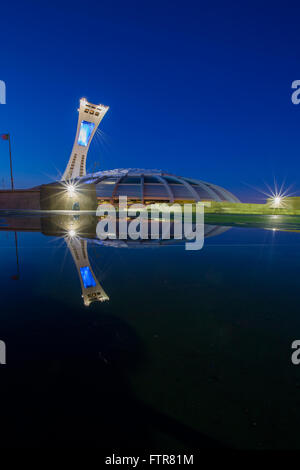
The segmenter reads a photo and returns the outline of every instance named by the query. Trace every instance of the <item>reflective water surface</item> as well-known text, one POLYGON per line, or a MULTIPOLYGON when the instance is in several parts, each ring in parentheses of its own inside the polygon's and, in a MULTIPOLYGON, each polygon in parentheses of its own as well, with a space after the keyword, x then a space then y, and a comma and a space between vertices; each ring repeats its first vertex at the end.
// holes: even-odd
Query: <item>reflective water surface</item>
POLYGON ((291 363, 291 343, 300 337, 300 318, 298 306, 300 251, 300 237, 298 232, 258 228, 206 225, 204 248, 199 251, 186 251, 179 241, 133 242, 100 242, 95 235, 95 220, 76 216, 23 217, 15 215, 0 217, 1 281, 2 298, 0 322, 0 339, 6 342, 7 364, 0 366, 2 445, 17 446, 95 446, 105 448, 135 448, 182 449, 216 447, 243 448, 299 448, 298 425, 300 418, 300 367, 291 363))

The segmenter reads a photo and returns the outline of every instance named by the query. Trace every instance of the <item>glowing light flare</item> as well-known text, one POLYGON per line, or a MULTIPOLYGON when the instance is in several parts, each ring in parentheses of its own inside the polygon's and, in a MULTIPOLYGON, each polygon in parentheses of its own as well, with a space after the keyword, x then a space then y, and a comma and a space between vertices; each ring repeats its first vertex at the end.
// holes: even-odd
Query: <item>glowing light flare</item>
POLYGON ((275 193, 277 194, 272 194, 272 195, 269 200, 270 200, 270 204, 272 208, 276 209, 277 208, 284 208, 287 206, 286 201, 286 196, 280 193, 281 194, 275 193))
POLYGON ((281 197, 283 196, 277 195, 272 198, 272 206, 275 207, 279 208, 283 206, 283 199, 285 198, 281 197))
POLYGON ((68 232, 68 236, 71 238, 77 237, 76 236, 76 231, 74 229, 70 229, 68 232))
POLYGON ((284 188, 284 182, 279 186, 274 178, 274 189, 267 185, 267 187, 269 191, 269 193, 264 193, 268 196, 268 200, 271 207, 275 209, 283 208, 287 208, 288 206, 288 201, 287 199, 292 196, 296 192, 292 193, 290 192, 291 186, 287 188, 284 188))
POLYGON ((65 199, 71 199, 70 203, 71 202, 75 199, 73 198, 78 198, 80 194, 80 190, 81 186, 79 181, 71 180, 66 180, 61 182, 61 185, 63 190, 61 194, 64 200, 65 199))
POLYGON ((274 209, 279 208, 284 208, 288 207, 288 198, 298 193, 296 192, 291 192, 293 185, 288 186, 290 187, 285 187, 285 182, 284 180, 280 186, 274 177, 274 185, 270 186, 269 184, 265 183, 267 189, 263 190, 259 188, 247 185, 253 189, 254 189, 262 194, 267 197, 267 204, 274 209))
POLYGON ((75 185, 71 184, 67 184, 66 187, 69 197, 73 198, 75 196, 76 192, 76 190, 75 185))

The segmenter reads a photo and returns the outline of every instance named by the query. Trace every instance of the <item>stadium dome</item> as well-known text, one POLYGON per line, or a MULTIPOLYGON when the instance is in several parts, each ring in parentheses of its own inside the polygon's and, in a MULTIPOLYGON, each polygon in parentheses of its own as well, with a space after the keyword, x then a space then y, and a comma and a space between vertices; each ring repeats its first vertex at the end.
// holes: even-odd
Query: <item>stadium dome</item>
POLYGON ((76 184, 95 184, 97 199, 111 202, 118 200, 119 196, 126 196, 130 200, 140 201, 143 203, 159 201, 172 203, 182 201, 215 201, 219 202, 224 201, 239 203, 239 199, 227 190, 217 185, 194 179, 177 176, 160 170, 138 169, 116 169, 114 170, 102 171, 86 175, 76 179, 76 184))

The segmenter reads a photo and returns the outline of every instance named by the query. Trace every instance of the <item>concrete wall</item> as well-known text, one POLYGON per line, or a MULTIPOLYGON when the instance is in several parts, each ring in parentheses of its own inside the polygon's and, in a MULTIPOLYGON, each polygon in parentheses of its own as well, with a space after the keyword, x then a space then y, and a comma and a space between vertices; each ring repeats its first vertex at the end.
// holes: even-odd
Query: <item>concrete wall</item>
POLYGON ((19 210, 40 210, 40 190, 17 190, 13 191, 9 190, 0 190, 0 210, 10 209, 19 210))
POLYGON ((64 185, 57 183, 46 185, 41 185, 41 210, 72 210, 75 203, 79 204, 81 210, 85 210, 96 211, 97 205, 96 188, 94 184, 81 184, 76 190, 76 192, 73 197, 70 197, 64 185))

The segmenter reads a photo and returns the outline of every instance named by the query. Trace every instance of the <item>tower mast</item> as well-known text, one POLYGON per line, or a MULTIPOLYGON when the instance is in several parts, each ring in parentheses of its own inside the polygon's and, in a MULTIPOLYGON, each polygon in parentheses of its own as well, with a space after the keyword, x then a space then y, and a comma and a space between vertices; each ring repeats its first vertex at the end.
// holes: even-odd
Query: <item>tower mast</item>
POLYGON ((72 238, 67 238, 65 239, 69 249, 71 253, 79 275, 82 291, 82 295, 83 301, 85 306, 89 306, 93 302, 97 301, 102 302, 109 300, 109 298, 100 284, 93 271, 90 263, 87 248, 87 241, 76 237, 72 238))
POLYGON ((84 176, 86 173, 86 159, 90 144, 101 121, 110 107, 99 104, 101 105, 95 105, 89 102, 83 97, 80 102, 78 122, 76 135, 69 161, 61 180, 71 180, 75 178, 84 176))

